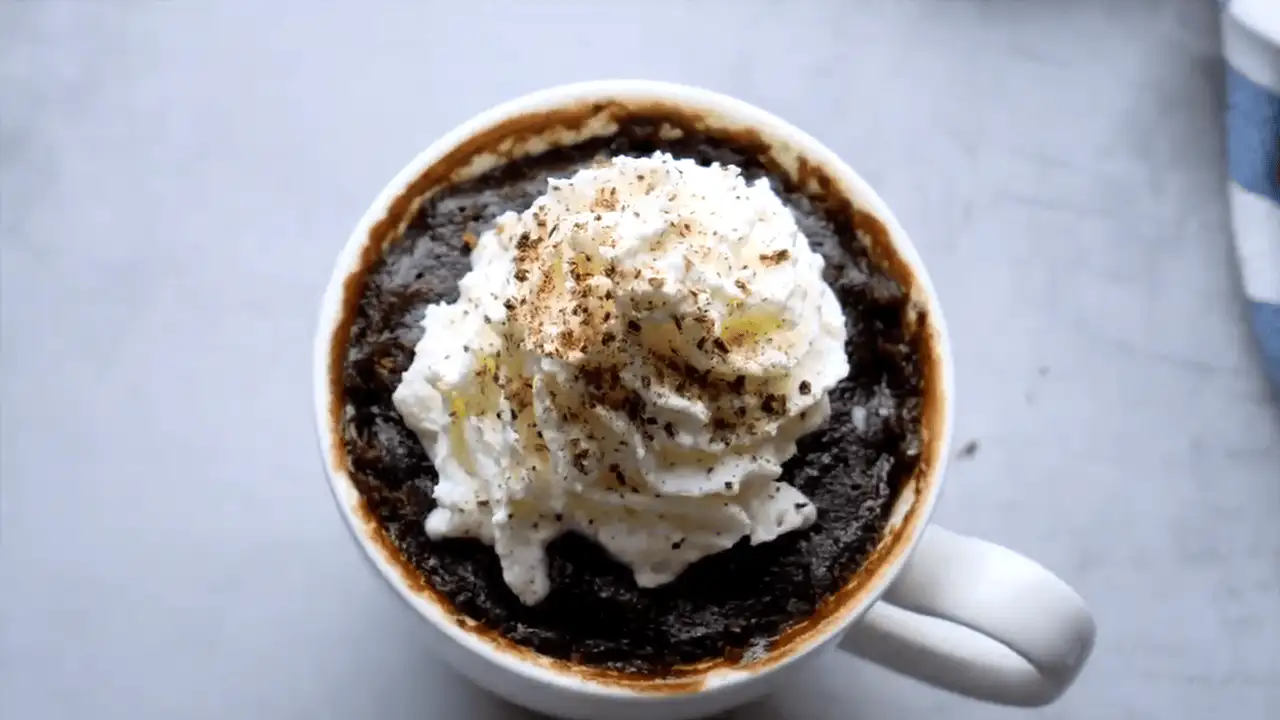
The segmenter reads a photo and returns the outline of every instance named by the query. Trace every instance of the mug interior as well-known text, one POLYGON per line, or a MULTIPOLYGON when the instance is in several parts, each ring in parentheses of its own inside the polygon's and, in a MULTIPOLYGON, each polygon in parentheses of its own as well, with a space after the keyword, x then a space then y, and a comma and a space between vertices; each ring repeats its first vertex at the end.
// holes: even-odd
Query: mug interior
POLYGON ((931 282, 917 253, 893 215, 868 184, 821 143, 778 118, 738 100, 697 88, 646 81, 599 81, 544 90, 495 107, 459 127, 421 153, 389 183, 363 217, 339 257, 322 304, 314 351, 315 402, 318 434, 331 488, 347 523, 376 567, 410 605, 461 646, 529 679, 591 693, 628 696, 686 694, 729 685, 794 660, 836 636, 876 598, 894 577, 925 525, 932 510, 950 441, 952 377, 946 330, 931 282), (438 189, 476 177, 511 160, 615 133, 620 122, 635 116, 669 118, 677 125, 732 139, 741 146, 753 148, 807 194, 848 205, 860 239, 869 246, 872 260, 902 285, 910 297, 906 322, 920 324, 923 375, 922 446, 916 470, 895 499, 889 521, 873 553, 838 592, 827 598, 814 615, 788 629, 763 656, 748 663, 715 660, 682 667, 660 677, 615 672, 546 657, 488 631, 454 609, 398 551, 353 484, 343 433, 343 367, 352 323, 366 275, 388 245, 398 240, 424 200, 438 189))

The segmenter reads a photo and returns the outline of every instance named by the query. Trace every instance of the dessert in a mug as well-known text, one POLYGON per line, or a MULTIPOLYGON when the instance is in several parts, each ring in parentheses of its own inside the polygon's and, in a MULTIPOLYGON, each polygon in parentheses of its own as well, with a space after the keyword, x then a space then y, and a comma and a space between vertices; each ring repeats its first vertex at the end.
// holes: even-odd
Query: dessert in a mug
POLYGON ((751 136, 709 132, 681 114, 631 112, 612 119, 611 127, 541 153, 511 159, 471 179, 433 189, 360 272, 343 355, 343 436, 355 485, 399 552, 450 605, 507 640, 552 657, 639 675, 662 674, 680 666, 759 655, 789 629, 811 617, 870 558, 900 487, 912 476, 920 459, 924 324, 899 281, 875 261, 849 201, 783 173, 751 136))

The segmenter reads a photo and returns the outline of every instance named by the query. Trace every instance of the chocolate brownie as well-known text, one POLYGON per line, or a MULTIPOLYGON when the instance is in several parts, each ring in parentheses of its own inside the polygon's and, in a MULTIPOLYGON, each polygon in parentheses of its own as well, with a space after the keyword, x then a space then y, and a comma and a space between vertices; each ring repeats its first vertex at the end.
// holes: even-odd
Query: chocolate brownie
POLYGON ((924 339, 903 321, 908 299, 903 287, 872 262, 866 244, 856 235, 850 207, 805 194, 751 144, 687 128, 679 139, 663 139, 658 129, 668 118, 629 117, 614 135, 508 163, 475 179, 443 189, 422 204, 403 233, 368 270, 359 287, 343 369, 343 433, 353 479, 372 513, 401 554, 455 609, 515 643, 553 657, 631 674, 662 675, 679 666, 763 649, 789 627, 813 615, 823 600, 841 588, 875 548, 895 498, 920 461, 924 339), (749 180, 766 175, 795 216, 813 248, 826 259, 825 277, 845 309, 851 372, 830 394, 832 416, 821 429, 805 437, 779 479, 799 488, 819 509, 815 525, 754 547, 746 541, 694 564, 673 582, 655 589, 638 589, 630 571, 585 538, 567 532, 548 547, 552 591, 542 603, 525 607, 505 584, 495 552, 479 541, 466 539, 429 540, 424 529, 437 474, 415 435, 404 424, 390 399, 422 333, 419 323, 427 304, 457 300, 457 281, 470 269, 469 250, 476 237, 502 212, 523 210, 545 191, 548 177, 567 177, 600 157, 650 154, 657 149, 702 162, 738 165, 749 180))

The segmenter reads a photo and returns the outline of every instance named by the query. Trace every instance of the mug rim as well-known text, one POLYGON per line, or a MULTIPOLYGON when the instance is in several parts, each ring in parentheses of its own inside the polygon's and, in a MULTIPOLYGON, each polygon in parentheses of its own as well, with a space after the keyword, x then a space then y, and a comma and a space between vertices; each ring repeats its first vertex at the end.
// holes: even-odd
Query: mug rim
POLYGON ((313 346, 313 396, 317 435, 329 486, 347 527, 379 574, 418 615, 467 652, 526 680, 586 695, 637 700, 714 692, 758 679, 808 655, 842 635, 887 589, 920 539, 936 504, 949 454, 953 422, 954 390, 953 363, 948 333, 936 291, 915 246, 890 209, 865 179, 821 142, 781 118, 744 101, 704 88, 660 81, 615 79, 571 83, 540 89, 495 105, 462 122, 423 150, 398 171, 366 209, 338 255, 322 299, 313 346), (894 503, 894 515, 903 514, 897 528, 887 528, 872 555, 830 599, 837 606, 781 649, 770 648, 764 659, 743 667, 714 667, 691 675, 695 683, 656 677, 620 681, 596 676, 591 666, 564 661, 553 664, 533 661, 544 656, 526 648, 523 654, 481 635, 443 599, 414 588, 388 555, 396 551, 374 536, 379 528, 360 516, 364 500, 339 458, 346 455, 343 441, 334 431, 334 419, 340 407, 333 361, 335 334, 341 331, 349 281, 359 273, 373 233, 424 174, 467 143, 515 119, 603 102, 657 103, 701 113, 713 112, 796 150, 797 157, 830 174, 841 187, 839 192, 884 225, 891 251, 910 276, 912 298, 925 306, 925 331, 930 334, 929 386, 940 404, 934 426, 939 432, 924 441, 933 458, 928 467, 911 478, 894 503))

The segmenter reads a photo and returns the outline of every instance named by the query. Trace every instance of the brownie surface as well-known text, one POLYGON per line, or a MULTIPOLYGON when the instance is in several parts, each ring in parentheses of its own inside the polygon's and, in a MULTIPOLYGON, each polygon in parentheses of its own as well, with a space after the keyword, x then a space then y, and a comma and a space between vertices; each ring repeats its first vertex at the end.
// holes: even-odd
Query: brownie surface
POLYGON ((516 643, 554 657, 625 672, 661 675, 675 666, 765 649, 787 627, 812 615, 823 599, 840 589, 876 546, 896 494, 920 462, 922 374, 920 338, 907 336, 902 318, 908 299, 901 285, 873 266, 848 214, 802 193, 748 147, 690 130, 677 140, 659 138, 660 118, 627 119, 616 135, 510 163, 469 182, 447 188, 423 203, 403 234, 368 271, 355 308, 343 372, 343 433, 354 481, 370 509, 407 562, 461 612, 516 643), (588 539, 568 532, 548 546, 552 591, 543 602, 528 608, 505 586, 496 553, 476 539, 430 540, 423 529, 437 475, 422 446, 397 413, 390 398, 423 332, 419 323, 427 304, 457 300, 457 282, 470 268, 469 245, 500 213, 525 210, 545 190, 548 177, 565 177, 600 157, 649 154, 657 150, 696 160, 737 165, 750 180, 765 175, 795 215, 810 244, 826 260, 825 276, 845 311, 851 372, 830 394, 832 415, 822 428, 802 439, 779 479, 794 485, 814 502, 819 514, 813 527, 755 547, 743 540, 727 551, 700 560, 669 584, 641 591, 628 570, 588 539))

